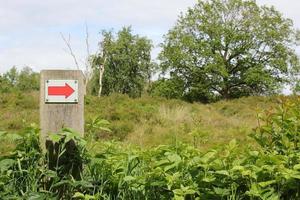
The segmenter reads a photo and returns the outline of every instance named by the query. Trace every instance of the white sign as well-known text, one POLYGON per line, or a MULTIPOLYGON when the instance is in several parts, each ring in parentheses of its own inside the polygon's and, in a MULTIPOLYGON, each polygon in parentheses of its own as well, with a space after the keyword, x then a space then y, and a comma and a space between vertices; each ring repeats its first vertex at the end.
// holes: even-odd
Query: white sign
POLYGON ((45 102, 48 103, 78 103, 78 80, 46 80, 45 85, 45 102))

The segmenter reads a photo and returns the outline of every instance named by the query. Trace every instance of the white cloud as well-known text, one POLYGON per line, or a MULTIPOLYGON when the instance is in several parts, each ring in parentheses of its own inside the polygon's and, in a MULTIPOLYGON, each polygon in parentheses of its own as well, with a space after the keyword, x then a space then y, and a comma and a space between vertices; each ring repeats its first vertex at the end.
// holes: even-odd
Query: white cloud
POLYGON ((185 10, 187 6, 190 6, 194 4, 195 0, 174 0, 170 1, 154 0, 150 1, 132 0, 128 0, 124 1, 116 0, 107 1, 103 0, 90 0, 86 1, 72 0, 53 0, 49 1, 31 0, 21 1, 23 0, 9 0, 11 1, 2 0, 0 11, 0 26, 2 30, 5 28, 12 28, 12 30, 16 30, 19 26, 40 27, 45 25, 52 26, 70 26, 87 20, 93 23, 109 25, 115 25, 134 24, 140 26, 145 26, 154 25, 159 26, 167 24, 174 21, 179 12, 185 10))
POLYGON ((94 50, 98 41, 98 32, 102 29, 119 28, 125 25, 132 25, 136 33, 146 35, 156 42, 159 42, 159 38, 173 25, 179 13, 194 4, 195 0, 174 0, 170 1, 154 0, 150 1, 132 0, 113 0, 109 1, 99 0, 80 1, 78 0, 53 0, 49 1, 31 0, 12 0, 8 1, 4 0, 0 0, 0 73, 15 65, 19 66, 28 65, 33 66, 38 69, 61 66, 74 66, 73 61, 69 55, 62 50, 64 44, 59 35, 59 32, 70 33, 73 39, 73 49, 77 50, 78 57, 83 58, 85 54, 84 39, 84 24, 86 20, 89 25, 94 50))
MULTIPOLYGON (((102 29, 115 28, 115 31, 124 25, 132 25, 135 32, 140 34, 145 35, 154 40, 155 44, 162 42, 162 35, 168 31, 174 24, 179 14, 194 4, 197 0, 109 0, 53 0, 49 1, 33 0, 0 0, 0 73, 5 71, 13 65, 22 66, 27 65, 32 66, 37 70, 45 68, 64 68, 75 67, 72 59, 67 53, 62 50, 65 46, 60 37, 59 32, 70 33, 72 36, 73 49, 76 50, 76 54, 81 58, 85 57, 84 34, 84 26, 85 20, 89 25, 91 37, 92 48, 96 49, 99 38, 98 32, 102 29)), ((284 15, 293 19, 296 27, 300 28, 300 0, 258 0, 258 3, 272 5, 284 13, 284 15)), ((157 54, 158 49, 155 49, 153 54, 157 54)))

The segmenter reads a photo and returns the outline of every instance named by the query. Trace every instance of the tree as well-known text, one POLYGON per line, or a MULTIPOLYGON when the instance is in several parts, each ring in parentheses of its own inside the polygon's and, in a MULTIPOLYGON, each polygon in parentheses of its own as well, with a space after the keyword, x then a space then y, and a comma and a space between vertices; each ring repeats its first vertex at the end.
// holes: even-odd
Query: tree
POLYGON ((132 97, 140 97, 145 85, 148 80, 154 66, 151 60, 151 54, 152 44, 150 40, 145 37, 141 37, 138 35, 133 35, 130 27, 125 27, 116 34, 111 31, 102 31, 103 40, 100 43, 100 50, 98 54, 94 55, 93 62, 94 73, 91 83, 91 90, 94 94, 98 93, 99 97, 101 94, 108 95, 115 92, 120 93, 127 94, 132 97))
POLYGON ((18 82, 19 78, 19 73, 16 67, 14 65, 10 70, 5 73, 1 75, 0 76, 0 92, 4 93, 8 93, 14 91, 18 82))
MULTIPOLYGON (((98 97, 100 97, 102 93, 103 85, 103 75, 104 75, 107 58, 106 52, 110 46, 111 46, 113 41, 113 37, 112 32, 102 31, 103 40, 100 43, 100 53, 93 56, 92 60, 94 72, 94 79, 92 80, 98 79, 98 93, 98 97), (98 74, 97 72, 98 70, 98 74)), ((95 88, 97 84, 95 86, 95 81, 94 81, 93 87, 95 88)))
POLYGON ((0 76, 0 91, 5 92, 9 92, 17 90, 22 91, 28 91, 39 90, 39 73, 34 72, 30 67, 25 67, 20 70, 22 71, 18 71, 16 67, 12 67, 9 71, 0 76))
POLYGON ((157 80, 152 83, 150 89, 149 93, 153 96, 158 96, 163 97, 169 99, 178 99, 182 98, 182 94, 184 89, 182 81, 179 79, 180 80, 173 79, 175 78, 169 79, 163 78, 158 80, 157 80))
POLYGON ((10 86, 12 86, 8 80, 4 75, 0 74, 0 93, 6 93, 10 92, 12 87, 10 86))
POLYGON ((168 33, 165 38, 160 55, 161 67, 164 72, 171 72, 170 78, 181 79, 184 83, 183 97, 192 101, 211 101, 215 99, 224 99, 235 98, 243 96, 275 93, 285 83, 291 80, 290 78, 291 72, 297 72, 299 68, 299 60, 293 48, 298 42, 297 31, 293 29, 293 24, 291 20, 283 17, 274 7, 258 6, 254 0, 209 0, 207 1, 199 1, 194 7, 189 9, 186 14, 180 16, 175 26, 168 33))
POLYGON ((16 85, 17 88, 22 91, 26 91, 39 90, 39 81, 40 83, 39 77, 39 73, 34 72, 30 67, 24 67, 20 72, 18 77, 18 81, 16 85))
POLYGON ((16 67, 14 65, 10 70, 3 75, 3 76, 11 86, 12 87, 16 86, 16 85, 18 81, 19 73, 16 67))

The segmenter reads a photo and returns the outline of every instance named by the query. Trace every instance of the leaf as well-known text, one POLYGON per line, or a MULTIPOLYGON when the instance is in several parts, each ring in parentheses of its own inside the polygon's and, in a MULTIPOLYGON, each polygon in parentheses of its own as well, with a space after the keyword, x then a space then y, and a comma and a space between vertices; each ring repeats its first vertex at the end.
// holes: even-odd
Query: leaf
POLYGON ((74 187, 78 187, 81 186, 83 188, 93 188, 94 186, 91 182, 82 180, 80 181, 75 181, 73 184, 74 187))
POLYGON ((167 164, 170 162, 167 160, 159 160, 161 161, 157 161, 155 164, 156 167, 162 166, 167 164))
POLYGON ((52 170, 47 170, 45 173, 46 176, 52 178, 58 177, 57 176, 57 172, 52 170))
POLYGON ((211 175, 208 175, 201 180, 208 183, 212 182, 216 180, 216 177, 215 177, 211 175))
POLYGON ((300 170, 300 164, 295 164, 297 165, 294 165, 293 169, 296 170, 300 170))
POLYGON ((177 163, 181 162, 181 157, 177 154, 171 154, 167 156, 168 160, 171 162, 173 162, 177 163))
POLYGON ((1 160, 0 163, 0 171, 4 172, 5 171, 6 171, 10 168, 15 164, 16 164, 16 161, 11 159, 3 159, 5 160, 1 160))
POLYGON ((166 172, 172 169, 177 167, 178 165, 178 163, 174 163, 174 164, 169 165, 165 167, 164 168, 165 173, 166 172))
POLYGON ((91 195, 87 195, 89 194, 85 195, 85 200, 95 200, 97 198, 91 195))
POLYGON ((219 170, 214 173, 216 174, 222 175, 229 176, 229 172, 226 170, 219 170))
POLYGON ((266 187, 270 185, 274 184, 278 181, 274 180, 270 180, 270 181, 261 182, 257 183, 262 187, 266 187))
POLYGON ((72 198, 77 198, 84 199, 85 197, 85 195, 79 192, 76 192, 73 196, 72 198))
POLYGON ((259 154, 259 152, 257 151, 250 151, 249 154, 254 157, 257 157, 259 154))
POLYGON ((59 182, 52 185, 52 188, 55 188, 60 187, 66 185, 72 185, 72 182, 69 180, 63 180, 59 182))
POLYGON ((230 190, 225 188, 213 187, 214 191, 217 195, 225 196, 230 194, 230 190))
POLYGON ((108 128, 104 127, 100 127, 99 129, 104 131, 111 132, 113 132, 108 128))
POLYGON ((300 174, 299 173, 297 174, 293 174, 289 175, 293 178, 298 179, 300 180, 300 174))
POLYGON ((123 180, 126 182, 129 182, 135 180, 136 178, 132 176, 125 176, 123 180))
POLYGON ((51 134, 48 136, 51 141, 56 143, 60 142, 63 137, 62 135, 56 134, 51 134))
POLYGON ((208 163, 213 157, 214 159, 215 154, 216 156, 216 151, 211 151, 205 154, 205 155, 200 158, 200 162, 201 161, 204 163, 208 163))
POLYGON ((235 171, 244 171, 245 167, 244 169, 244 166, 235 166, 230 170, 235 171))
POLYGON ((196 193, 197 192, 193 189, 192 189, 188 186, 185 187, 181 185, 181 188, 179 189, 174 189, 173 192, 177 198, 179 198, 183 197, 183 200, 186 195, 191 195, 196 193))
POLYGON ((234 140, 231 140, 228 146, 230 150, 233 150, 235 147, 236 149, 237 143, 236 139, 232 139, 234 140))

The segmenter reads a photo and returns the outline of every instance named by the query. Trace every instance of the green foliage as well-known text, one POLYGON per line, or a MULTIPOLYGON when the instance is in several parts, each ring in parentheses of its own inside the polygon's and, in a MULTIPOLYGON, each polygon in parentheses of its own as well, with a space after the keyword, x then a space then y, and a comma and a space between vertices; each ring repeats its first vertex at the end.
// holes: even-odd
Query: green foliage
POLYGON ((160 79, 158 80, 153 82, 150 89, 149 93, 153 96, 157 96, 164 97, 168 99, 181 99, 182 97, 183 92, 184 88, 183 84, 184 84, 181 80, 169 79, 160 79))
POLYGON ((33 70, 29 67, 25 67, 20 71, 17 81, 18 79, 16 86, 19 90, 24 91, 40 90, 39 89, 39 81, 40 83, 39 77, 39 73, 33 72, 33 70))
POLYGON ((93 60, 94 71, 90 86, 91 94, 98 94, 99 84, 99 67, 104 64, 103 89, 102 94, 107 95, 114 93, 118 93, 127 94, 132 97, 140 97, 146 84, 151 78, 155 64, 152 63, 150 54, 152 47, 151 41, 145 37, 142 37, 138 35, 134 35, 130 27, 124 28, 119 31, 116 36, 113 32, 102 31, 103 40, 100 43, 100 54, 94 55, 93 60))
MULTIPOLYGON (((253 138, 257 141, 259 145, 267 151, 275 154, 282 155, 286 155, 287 154, 292 155, 300 150, 299 142, 300 144, 300 123, 299 125, 300 117, 300 109, 299 100, 288 99, 282 98, 278 107, 276 112, 269 112, 264 116, 258 115, 258 122, 259 126, 256 130, 255 134, 252 134, 253 138)), ((297 96, 293 98, 298 98, 297 96)))
POLYGON ((11 89, 11 85, 8 79, 2 75, 0 73, 0 90, 2 93, 6 93, 10 91, 11 89))
MULTIPOLYGON (((139 145, 147 148, 163 144, 175 144, 176 140, 192 144, 194 145, 196 139, 197 147, 203 150, 222 146, 235 138, 239 141, 245 141, 248 143, 254 143, 247 136, 257 124, 256 115, 258 111, 269 108, 276 105, 276 97, 250 97, 226 101, 222 101, 212 104, 202 104, 196 103, 192 104, 182 101, 174 99, 170 100, 163 98, 145 96, 133 99, 126 95, 116 94, 99 98, 89 95, 85 97, 85 116, 86 122, 85 127, 87 139, 90 130, 89 124, 97 118, 101 121, 103 119, 107 120, 111 123, 103 126, 109 128, 111 132, 95 128, 90 136, 94 141, 103 140, 116 140, 139 145), (191 132, 204 133, 209 133, 209 139, 208 143, 206 134, 201 134, 195 138, 195 134, 187 134, 191 132)), ((13 133, 19 132, 27 126, 29 122, 39 123, 39 92, 31 92, 26 95, 21 93, 0 93, 0 129, 13 133)), ((5 152, 14 147, 14 142, 8 142, 0 141, 0 154, 5 152)))
POLYGON ((80 138, 78 134, 68 129, 64 129, 61 133, 51 135, 52 142, 57 144, 59 154, 55 161, 56 165, 53 169, 50 165, 51 161, 49 155, 45 155, 39 145, 39 130, 34 124, 25 130, 21 135, 11 134, 6 134, 6 139, 14 140, 17 144, 15 150, 12 151, 9 156, 0 156, 0 199, 21 199, 21 197, 28 199, 70 199, 73 195, 72 190, 82 191, 86 187, 88 187, 85 182, 78 181, 74 179, 72 170, 76 167, 88 162, 88 157, 86 154, 85 141, 80 138), (73 141, 76 146, 76 152, 70 150, 70 141, 73 141))
POLYGON ((184 86, 181 96, 186 98, 191 101, 203 101, 201 102, 213 101, 217 99, 226 99, 259 94, 268 94, 276 92, 285 83, 292 80, 290 74, 299 71, 299 60, 295 52, 292 47, 298 40, 297 34, 293 27, 292 21, 283 17, 274 7, 258 6, 254 0, 210 0, 208 1, 199 1, 194 7, 189 9, 186 14, 180 16, 175 27, 171 29, 165 37, 160 56, 162 70, 166 72, 170 72, 170 83, 173 79, 182 81, 184 86))
MULTIPOLYGON (((3 93, 0 92, 0 130, 7 130, 11 132, 17 132, 21 131, 28 126, 27 122, 31 122, 38 123, 39 115, 38 116, 39 110, 39 93, 35 92, 29 92, 25 94, 19 91, 13 91, 15 92, 3 93)), ((0 144, 1 146, 5 144, 0 144)))
POLYGON ((9 71, 1 75, 0 73, 0 92, 5 93, 15 91, 26 91, 26 92, 35 90, 39 90, 39 73, 33 72, 33 70, 29 67, 25 67, 20 71, 18 71, 16 67, 12 67, 9 71))
POLYGON ((98 133, 96 132, 102 131, 106 133, 111 132, 112 132, 108 127, 110 124, 110 122, 106 120, 102 119, 99 116, 95 118, 86 123, 86 129, 85 138, 89 141, 91 141, 98 140, 100 136, 95 134, 98 133))
MULTIPOLYGON (((86 143, 79 135, 68 129, 64 129, 60 133, 51 135, 49 139, 59 144, 59 154, 56 168, 48 169, 48 159, 43 154, 39 147, 38 130, 34 125, 25 131, 23 136, 13 137, 17 143, 17 147, 10 156, 0 156, 0 199, 17 199, 21 198, 32 199, 128 199, 195 199, 270 200, 295 200, 300 198, 300 156, 299 123, 300 117, 299 106, 300 98, 293 99, 283 99, 280 105, 276 111, 269 111, 259 116, 260 125, 252 135, 260 146, 252 147, 242 150, 240 145, 235 139, 219 150, 214 149, 204 152, 180 142, 175 145, 163 145, 149 149, 143 149, 133 146, 128 146, 118 143, 103 141, 99 143, 96 151, 87 152, 86 143), (65 168, 70 163, 77 164, 79 160, 82 164, 81 179, 74 179, 69 167, 65 168), (73 157, 62 158, 67 151, 67 145, 69 141, 74 141, 78 150, 75 156, 78 160, 74 161, 73 157), (59 159, 69 159, 69 163, 59 163, 59 159)), ((91 130, 100 127, 109 123, 100 119, 94 119, 90 124, 91 130)), ((1 131, 0 136, 10 137, 7 133, 1 131)))

